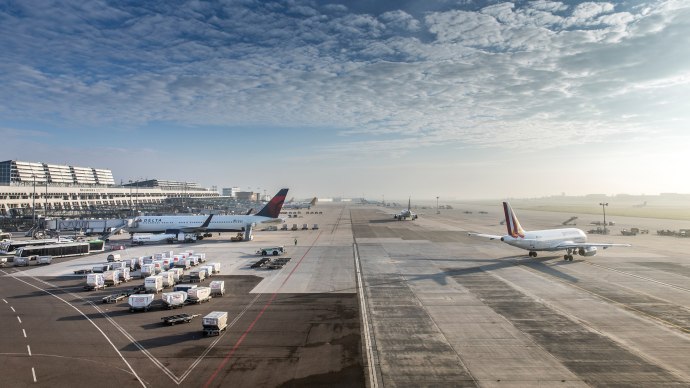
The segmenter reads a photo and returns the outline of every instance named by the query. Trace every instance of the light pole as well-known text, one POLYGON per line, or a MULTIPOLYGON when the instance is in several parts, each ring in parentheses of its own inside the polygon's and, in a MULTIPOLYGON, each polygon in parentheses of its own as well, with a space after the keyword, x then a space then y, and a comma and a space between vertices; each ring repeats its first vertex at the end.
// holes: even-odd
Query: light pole
POLYGON ((598 204, 601 206, 602 206, 603 212, 603 218, 604 230, 604 234, 607 234, 607 228, 606 230, 607 223, 606 225, 605 211, 605 207, 608 206, 608 203, 605 203, 603 202, 598 204))
POLYGON ((133 205, 132 194, 132 184, 131 186, 132 180, 129 180, 128 183, 129 183, 130 191, 129 201, 130 209, 130 215, 133 216, 132 205, 133 205))
POLYGON ((35 227, 36 222, 35 215, 35 207, 36 187, 36 175, 34 174, 32 175, 33 181, 33 188, 32 207, 32 218, 33 222, 32 227, 35 227))
POLYGON ((47 219, 47 209, 48 191, 48 180, 46 177, 45 184, 45 190, 44 209, 44 219, 47 219))
POLYGON ((439 196, 436 196, 437 204, 437 214, 440 214, 439 205, 439 196))

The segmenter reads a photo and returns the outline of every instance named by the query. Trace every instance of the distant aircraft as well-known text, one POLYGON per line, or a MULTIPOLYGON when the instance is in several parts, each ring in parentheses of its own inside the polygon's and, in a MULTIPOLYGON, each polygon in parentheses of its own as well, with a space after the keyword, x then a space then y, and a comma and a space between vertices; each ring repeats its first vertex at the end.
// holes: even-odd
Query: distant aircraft
POLYGON ((510 245, 523 249, 528 250, 530 257, 537 257, 537 251, 565 251, 564 260, 569 261, 573 261, 573 254, 577 254, 588 257, 596 255, 598 246, 604 249, 609 247, 620 246, 630 247, 630 244, 596 243, 587 243, 587 235, 582 230, 575 228, 563 228, 546 230, 528 231, 523 230, 514 212, 508 202, 503 202, 507 230, 508 234, 503 236, 493 235, 478 233, 469 233, 467 235, 488 238, 492 240, 500 240, 510 245))
POLYGON ((315 197, 309 202, 292 202, 292 200, 284 205, 285 208, 294 209, 299 209, 303 208, 310 209, 311 207, 316 205, 317 201, 317 197, 315 197))
POLYGON ((289 189, 281 189, 258 213, 251 215, 200 215, 190 216, 186 215, 176 216, 140 216, 128 221, 127 226, 123 228, 130 233, 174 233, 179 232, 192 233, 242 231, 261 223, 272 223, 283 222, 278 217, 289 189))
POLYGON ((408 208, 406 209, 401 210, 401 212, 394 215, 394 219, 399 220, 414 220, 418 218, 417 214, 412 212, 411 209, 411 199, 412 198, 408 199, 408 208))

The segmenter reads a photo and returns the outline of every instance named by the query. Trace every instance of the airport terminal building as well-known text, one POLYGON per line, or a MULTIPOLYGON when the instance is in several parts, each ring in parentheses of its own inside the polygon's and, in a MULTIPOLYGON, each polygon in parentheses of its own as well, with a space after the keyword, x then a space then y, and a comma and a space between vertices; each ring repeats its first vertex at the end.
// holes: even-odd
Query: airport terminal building
POLYGON ((199 187, 196 183, 159 180, 151 180, 134 182, 130 181, 125 185, 116 185, 111 170, 104 169, 12 160, 0 162, 0 215, 5 216, 20 214, 34 210, 38 213, 65 211, 85 210, 95 207, 117 207, 130 208, 142 205, 162 203, 169 198, 213 198, 219 196, 218 192, 199 187))

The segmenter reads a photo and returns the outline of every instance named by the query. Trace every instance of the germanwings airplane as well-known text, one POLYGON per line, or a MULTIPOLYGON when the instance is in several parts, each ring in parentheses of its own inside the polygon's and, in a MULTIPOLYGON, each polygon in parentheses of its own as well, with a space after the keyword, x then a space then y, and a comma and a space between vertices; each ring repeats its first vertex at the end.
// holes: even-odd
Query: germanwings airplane
POLYGON ((287 194, 288 188, 280 190, 258 213, 250 215, 198 215, 188 216, 184 215, 168 216, 141 216, 128 221, 128 225, 124 229, 131 233, 152 233, 175 232, 195 233, 200 232, 222 232, 243 231, 249 226, 254 224, 282 222, 278 217, 287 194))
POLYGON ((470 236, 475 236, 487 238, 494 240, 500 240, 510 245, 523 249, 528 250, 530 257, 537 257, 537 251, 565 251, 564 260, 569 261, 573 261, 573 254, 578 254, 582 256, 592 256, 596 255, 598 246, 604 249, 609 247, 620 246, 630 247, 630 244, 596 243, 587 243, 587 236, 582 230, 575 228, 565 228, 545 230, 529 231, 523 230, 514 212, 508 202, 503 202, 507 230, 508 234, 503 236, 475 233, 469 233, 470 236))

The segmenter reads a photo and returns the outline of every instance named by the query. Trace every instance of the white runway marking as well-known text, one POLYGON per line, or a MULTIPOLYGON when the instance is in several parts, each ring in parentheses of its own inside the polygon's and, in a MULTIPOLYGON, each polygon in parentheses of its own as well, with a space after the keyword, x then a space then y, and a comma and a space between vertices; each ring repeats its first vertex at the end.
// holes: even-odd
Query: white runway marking
POLYGON ((14 307, 11 306, 11 310, 14 312, 16 312, 14 308, 14 307))
POLYGON ((4 299, 2 299, 4 303, 8 304, 6 303, 9 303, 4 299))
POLYGON ((31 349, 30 350, 30 345, 27 345, 27 349, 29 356, 32 356, 31 349))
POLYGON ((37 382, 37 380, 35 371, 34 367, 32 367, 32 371, 33 379, 34 382, 37 382))
POLYGON ((22 322, 19 316, 17 316, 17 318, 20 324, 22 323, 22 322))
POLYGON ((23 334, 24 338, 28 338, 27 337, 25 329, 22 329, 23 334))

